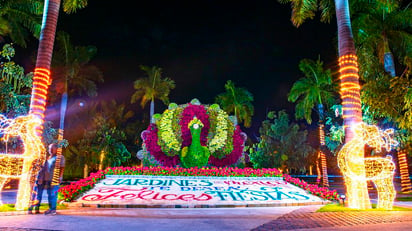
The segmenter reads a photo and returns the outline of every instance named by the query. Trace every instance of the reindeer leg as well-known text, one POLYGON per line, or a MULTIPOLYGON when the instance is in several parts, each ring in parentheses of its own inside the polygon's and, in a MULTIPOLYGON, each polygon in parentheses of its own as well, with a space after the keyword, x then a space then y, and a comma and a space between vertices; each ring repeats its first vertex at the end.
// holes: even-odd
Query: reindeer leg
POLYGON ((380 209, 384 209, 391 210, 393 206, 393 202, 396 194, 396 192, 394 188, 393 182, 391 178, 386 178, 382 179, 378 179, 374 181, 378 192, 378 201, 377 208, 380 209))
POLYGON ((367 209, 371 208, 369 197, 366 186, 366 180, 362 179, 353 178, 345 177, 345 182, 347 194, 348 207, 352 208, 361 209, 367 209))
POLYGON ((0 180, 0 206, 3 205, 1 197, 1 194, 3 190, 4 185, 8 182, 8 178, 5 178, 1 177, 0 180))

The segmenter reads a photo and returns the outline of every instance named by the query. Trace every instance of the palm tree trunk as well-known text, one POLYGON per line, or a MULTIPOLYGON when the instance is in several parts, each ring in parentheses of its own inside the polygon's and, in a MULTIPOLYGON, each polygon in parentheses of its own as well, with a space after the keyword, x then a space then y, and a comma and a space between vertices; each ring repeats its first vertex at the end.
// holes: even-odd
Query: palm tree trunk
MULTIPOLYGON (((322 183, 324 187, 329 187, 328 175, 327 170, 327 162, 325 153, 322 150, 322 149, 325 145, 324 125, 323 121, 324 117, 324 115, 323 104, 320 103, 319 105, 318 103, 319 120, 318 124, 319 128, 319 143, 320 141, 319 149, 321 161, 322 172, 323 180, 322 178, 322 183)), ((321 98, 319 96, 319 102, 321 102, 321 98)))
POLYGON ((384 54, 384 67, 385 71, 391 75, 393 77, 395 77, 396 76, 394 60, 392 52, 389 51, 384 54))
MULTIPOLYGON (((345 143, 346 143, 353 139, 354 134, 352 130, 354 125, 362 121, 362 116, 360 96, 360 89, 357 58, 352 34, 348 0, 335 0, 335 5, 337 21, 338 33, 339 60, 340 72, 340 91, 342 102, 343 117, 345 132, 345 143)), ((354 190, 347 191, 348 206, 352 208, 365 209, 371 208, 366 181, 363 181, 355 187, 346 187, 354 190)), ((366 176, 364 167, 360 167, 358 174, 361 178, 366 176)), ((353 157, 362 160, 364 157, 364 153, 360 153, 359 156, 353 157)), ((354 182, 349 179, 345 179, 349 185, 354 182)))
POLYGON ((407 153, 406 149, 403 149, 398 152, 398 157, 399 167, 401 182, 401 191, 404 193, 411 193, 412 191, 412 187, 411 182, 409 177, 409 173, 407 160, 406 153, 407 153))
POLYGON ((105 158, 106 154, 105 149, 102 149, 100 154, 100 158, 98 170, 103 170, 103 169, 104 163, 103 165, 105 158))
POLYGON ((353 38, 349 13, 349 7, 348 0, 335 0, 338 29, 339 54, 340 76, 340 91, 343 108, 343 116, 345 131, 345 141, 348 142, 353 138, 353 134, 352 127, 356 124, 362 121, 362 116, 360 96, 360 90, 358 68, 357 58, 353 38))
POLYGON ((154 111, 154 99, 152 99, 150 105, 150 119, 151 123, 154 123, 154 117, 153 119, 154 111))
POLYGON ((88 175, 88 165, 86 164, 84 164, 83 172, 83 176, 85 179, 88 175))
MULTIPOLYGON (((41 30, 40 34, 38 51, 34 73, 30 107, 29 113, 37 116, 43 123, 44 119, 44 114, 46 107, 48 87, 51 83, 50 74, 50 68, 53 50, 56 29, 60 5, 60 0, 45 0, 41 30)), ((23 206, 21 201, 16 201, 16 209, 21 209, 25 207, 27 208, 31 203, 30 198, 30 194, 25 193, 31 188, 19 187, 17 198, 19 198, 23 195, 27 194, 28 198, 23 199, 29 203, 23 206)), ((27 179, 36 179, 32 175, 38 173, 30 173, 32 174, 25 179, 20 179, 21 182, 26 180, 30 183, 32 191, 35 181, 27 179)), ((37 131, 39 137, 42 133, 42 126, 38 126, 37 131)))
POLYGON ((320 162, 319 160, 321 159, 319 151, 318 153, 316 163, 316 169, 317 177, 316 182, 319 186, 322 177, 320 176, 322 175, 321 170, 320 162))
MULTIPOLYGON (((50 74, 50 68, 53 50, 56 29, 59 12, 60 4, 60 0, 45 0, 43 15, 42 27, 40 34, 38 51, 35 68, 33 80, 32 94, 30 108, 30 113, 38 116, 42 121, 44 118, 44 113, 46 106, 48 87, 51 83, 50 74)), ((39 130, 40 134, 43 131, 39 130)))
POLYGON ((325 146, 324 133, 324 128, 323 121, 319 121, 319 135, 320 143, 319 152, 321 161, 322 175, 322 183, 324 187, 329 187, 328 175, 327 168, 327 162, 325 153, 322 151, 322 147, 325 146))
MULTIPOLYGON (((60 112, 60 121, 58 137, 58 143, 60 144, 63 139, 64 129, 64 122, 67 106, 68 95, 67 94, 67 86, 66 84, 65 91, 62 96, 60 112)), ((56 186, 60 184, 60 174, 61 176, 60 169, 60 162, 62 154, 62 147, 63 146, 59 145, 57 151, 57 155, 53 176, 52 185, 56 186)))
POLYGON ((384 53, 384 70, 388 73, 393 77, 397 76, 396 75, 394 60, 393 55, 389 47, 388 40, 384 33, 384 53))

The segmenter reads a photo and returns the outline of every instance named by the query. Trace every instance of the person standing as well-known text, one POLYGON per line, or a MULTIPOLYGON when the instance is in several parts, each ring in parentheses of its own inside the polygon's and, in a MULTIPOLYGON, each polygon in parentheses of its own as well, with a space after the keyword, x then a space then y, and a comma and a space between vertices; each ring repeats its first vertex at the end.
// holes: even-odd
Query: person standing
POLYGON ((42 198, 43 190, 47 189, 49 209, 43 213, 46 215, 56 215, 57 198, 57 194, 59 189, 59 184, 56 185, 52 184, 57 158, 60 157, 59 166, 60 169, 59 174, 59 182, 61 184, 65 165, 65 159, 63 155, 57 155, 58 145, 53 143, 48 146, 48 157, 38 175, 33 195, 34 199, 32 204, 29 208, 29 214, 33 214, 33 208, 34 210, 34 214, 38 214, 40 213, 39 209, 42 198))

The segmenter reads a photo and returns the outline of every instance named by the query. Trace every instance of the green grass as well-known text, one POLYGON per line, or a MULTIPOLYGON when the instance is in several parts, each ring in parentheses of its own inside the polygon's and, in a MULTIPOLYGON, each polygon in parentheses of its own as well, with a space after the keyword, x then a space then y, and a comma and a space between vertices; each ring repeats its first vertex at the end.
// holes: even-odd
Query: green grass
POLYGON ((332 203, 331 203, 322 207, 315 212, 351 212, 370 211, 412 211, 412 209, 403 207, 393 206, 393 210, 376 209, 376 204, 372 204, 372 209, 368 209, 364 210, 354 209, 345 207, 340 204, 332 203))
POLYGON ((396 200, 399 201, 412 201, 412 197, 397 197, 396 200))
MULTIPOLYGON (((5 212, 16 211, 15 206, 14 204, 2 204, 4 205, 0 206, 0 212, 5 212)), ((40 207, 40 211, 44 211, 48 209, 49 209, 49 207, 47 203, 42 203, 40 207)), ((67 209, 67 206, 63 204, 58 204, 57 206, 57 210, 60 210, 67 209)), ((27 211, 27 209, 23 210, 26 211, 27 211)))
POLYGON ((397 192, 397 194, 406 195, 412 195, 412 193, 408 192, 407 193, 403 192, 397 192))

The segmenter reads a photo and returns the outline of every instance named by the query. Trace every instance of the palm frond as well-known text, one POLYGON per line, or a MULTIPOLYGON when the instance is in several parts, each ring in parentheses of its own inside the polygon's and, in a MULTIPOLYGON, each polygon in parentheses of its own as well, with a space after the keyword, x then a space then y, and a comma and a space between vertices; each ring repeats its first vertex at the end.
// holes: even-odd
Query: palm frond
POLYGON ((76 12, 77 10, 85 8, 88 4, 88 0, 64 0, 63 3, 63 8, 64 12, 68 13, 68 14, 76 12))

